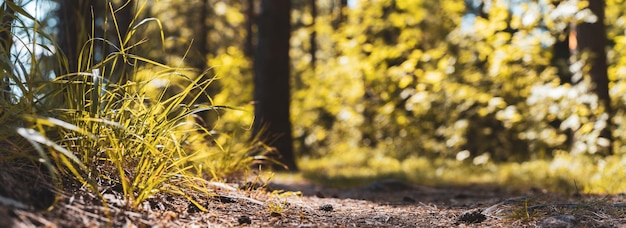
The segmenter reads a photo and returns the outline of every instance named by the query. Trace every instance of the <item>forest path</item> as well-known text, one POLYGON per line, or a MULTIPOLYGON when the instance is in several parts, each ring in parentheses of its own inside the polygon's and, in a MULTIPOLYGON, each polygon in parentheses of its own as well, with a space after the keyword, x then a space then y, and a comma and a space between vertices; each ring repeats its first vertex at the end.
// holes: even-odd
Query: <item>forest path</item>
POLYGON ((0 227, 124 227, 335 227, 626 227, 626 198, 625 194, 609 195, 576 195, 568 196, 536 190, 510 192, 498 187, 474 185, 466 186, 434 187, 418 186, 395 180, 382 180, 358 187, 341 189, 321 186, 302 179, 298 180, 277 178, 266 185, 255 190, 250 187, 235 188, 232 184, 216 190, 216 195, 209 196, 197 194, 190 195, 209 211, 204 212, 184 198, 167 195, 158 195, 149 199, 139 209, 131 210, 124 206, 123 197, 112 190, 104 194, 107 199, 108 207, 103 207, 102 202, 92 193, 80 188, 64 192, 55 207, 48 211, 16 207, 0 202, 0 227))
POLYGON ((319 186, 306 181, 279 180, 270 184, 270 188, 301 192, 303 196, 295 198, 294 202, 298 202, 305 208, 317 209, 317 212, 309 214, 316 223, 310 223, 313 227, 341 225, 363 227, 452 227, 456 226, 497 227, 520 227, 524 226, 555 227, 626 227, 624 195, 603 196, 574 194, 570 196, 533 189, 513 192, 504 190, 500 187, 475 185, 463 186, 435 187, 418 186, 397 180, 388 179, 353 188, 342 189, 319 186), (332 211, 324 210, 332 207, 332 211))

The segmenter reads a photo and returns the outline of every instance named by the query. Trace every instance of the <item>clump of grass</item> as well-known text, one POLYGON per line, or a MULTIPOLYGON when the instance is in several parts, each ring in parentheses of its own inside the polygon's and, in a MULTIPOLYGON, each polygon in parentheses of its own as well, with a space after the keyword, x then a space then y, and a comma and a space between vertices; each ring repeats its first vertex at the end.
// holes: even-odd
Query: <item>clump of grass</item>
POLYGON ((270 194, 274 198, 267 203, 267 207, 269 211, 271 216, 276 216, 274 217, 280 216, 287 210, 289 209, 291 204, 288 201, 287 197, 301 197, 302 193, 298 191, 296 192, 291 191, 275 190, 270 193, 270 194))
MULTIPOLYGON (((198 124, 195 117, 199 113, 232 108, 212 104, 210 98, 204 92, 213 80, 206 80, 207 75, 191 77, 181 73, 186 69, 166 65, 126 52, 138 44, 129 44, 130 37, 120 37, 122 45, 100 62, 94 62, 94 43, 101 41, 97 38, 89 40, 78 61, 90 63, 81 67, 81 71, 60 75, 50 81, 37 81, 37 87, 30 87, 31 81, 40 77, 37 71, 12 63, 23 71, 24 75, 16 75, 16 71, 6 68, 1 81, 11 81, 19 91, 9 99, 2 99, 4 109, 0 119, 7 126, 0 135, 3 141, 11 142, 20 141, 13 137, 19 135, 29 143, 35 154, 11 153, 16 157, 25 157, 46 167, 55 183, 59 183, 69 178, 79 182, 98 194, 105 188, 120 187, 127 207, 135 209, 152 196, 161 193, 177 194, 187 198, 203 211, 207 210, 192 199, 191 192, 210 194, 209 180, 221 180, 229 175, 246 170, 253 161, 249 152, 257 147, 253 144, 224 141, 228 135, 198 124), (117 83, 107 80, 116 77, 117 69, 133 65, 135 74, 141 65, 161 69, 149 79, 138 81, 130 80, 117 83), (157 94, 149 94, 151 81, 164 77, 176 77, 185 82, 180 92, 169 97, 163 90, 157 94)), ((30 52, 32 69, 39 67, 36 56, 30 52)), ((57 52, 58 63, 67 63, 67 59, 57 52)), ((159 22, 154 19, 146 19, 136 24, 141 25, 150 22, 159 22)), ((136 34, 140 26, 134 26, 128 34, 136 34)), ((12 59, 7 52, 2 60, 12 59)), ((2 160, 14 158, 3 154, 2 160)))
POLYGON ((280 201, 278 202, 269 202, 267 205, 269 211, 272 216, 281 216, 284 212, 286 208, 287 204, 287 202, 285 201, 280 201))
POLYGON ((517 207, 513 210, 511 216, 510 214, 510 218, 514 219, 518 219, 529 220, 537 216, 538 215, 537 211, 529 209, 530 200, 529 199, 525 199, 518 203, 517 207))

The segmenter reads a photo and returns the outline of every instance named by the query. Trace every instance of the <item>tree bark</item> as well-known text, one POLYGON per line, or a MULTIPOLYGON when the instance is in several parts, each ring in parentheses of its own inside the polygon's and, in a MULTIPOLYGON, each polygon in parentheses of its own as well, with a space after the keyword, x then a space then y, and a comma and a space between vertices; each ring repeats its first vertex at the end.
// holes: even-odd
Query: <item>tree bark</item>
MULTIPOLYGON (((552 47, 552 52, 551 65, 556 67, 558 76, 560 80, 560 84, 567 84, 572 83, 571 77, 572 77, 570 69, 569 71, 571 53, 570 48, 569 37, 565 37, 561 40, 558 39, 552 47)), ((562 32, 565 34, 569 34, 571 28, 569 27, 562 32)))
MULTIPOLYGON (((114 14, 115 20, 119 29, 119 35, 117 33, 118 31, 114 31, 113 34, 109 34, 109 40, 116 43, 120 47, 124 46, 127 55, 130 50, 126 50, 126 47, 130 46, 129 43, 124 43, 127 37, 132 26, 133 21, 135 13, 135 0, 124 0, 119 3, 113 6, 116 13, 114 14), (118 35, 120 40, 118 41, 118 35)), ((115 73, 111 74, 112 78, 107 79, 112 83, 124 83, 129 80, 132 76, 132 70, 129 63, 127 62, 128 58, 120 58, 115 67, 115 73)), ((107 54, 117 51, 116 49, 109 45, 107 45, 107 54)))
POLYGON ((316 62, 317 60, 316 55, 317 47, 316 38, 317 34, 315 28, 316 21, 317 15, 317 11, 316 0, 310 0, 309 3, 311 8, 311 12, 312 22, 310 26, 311 26, 312 31, 310 35, 310 48, 309 52, 311 57, 311 67, 313 71, 314 72, 315 72, 316 62))
POLYGON ((57 15, 59 19, 59 28, 58 43, 63 53, 67 58, 67 69, 64 69, 64 72, 57 72, 57 75, 61 75, 66 73, 80 71, 79 66, 79 58, 81 49, 88 39, 88 35, 91 34, 91 22, 92 20, 89 2, 84 0, 60 0, 57 15))
POLYGON ((604 23, 604 16, 605 0, 589 0, 589 8, 597 17, 597 21, 593 23, 581 23, 576 26, 577 51, 588 51, 591 55, 590 69, 589 73, 593 84, 593 91, 598 97, 604 108, 604 110, 609 116, 607 127, 601 132, 601 137, 608 139, 610 142, 609 146, 606 148, 611 155, 613 151, 612 145, 613 139, 611 132, 612 124, 612 116, 611 99, 609 95, 606 51, 607 41, 606 31, 604 23))
POLYGON ((338 11, 337 17, 333 20, 333 27, 336 29, 345 21, 346 17, 345 13, 344 13, 347 6, 347 0, 339 0, 338 11))
MULTIPOLYGON (((253 135, 259 137, 263 142, 277 150, 281 154, 276 159, 287 167, 284 167, 291 171, 297 171, 295 160, 290 119, 290 61, 289 56, 291 27, 290 22, 291 4, 290 0, 262 0, 258 20, 258 42, 254 62, 254 78, 255 120, 253 126, 253 135)), ((281 169, 280 165, 275 165, 275 169, 281 169)))
POLYGON ((191 65, 195 68, 201 73, 206 69, 207 65, 207 57, 206 57, 209 53, 208 41, 207 36, 209 35, 210 29, 207 23, 207 19, 209 18, 209 9, 210 5, 208 0, 202 0, 200 6, 201 8, 199 12, 198 26, 196 31, 195 40, 193 46, 195 46, 195 54, 198 54, 192 61, 191 65))
MULTIPOLYGON (((15 16, 13 11, 8 5, 9 3, 13 4, 15 2, 12 0, 8 0, 8 1, 0 5, 0 23, 0 52, 5 53, 7 58, 11 56, 11 49, 13 42, 13 36, 11 30, 15 16)), ((13 69, 10 64, 0 64, 0 74, 2 74, 1 86, 0 87, 2 89, 1 98, 4 102, 11 102, 11 95, 10 80, 9 75, 12 74, 13 69)))

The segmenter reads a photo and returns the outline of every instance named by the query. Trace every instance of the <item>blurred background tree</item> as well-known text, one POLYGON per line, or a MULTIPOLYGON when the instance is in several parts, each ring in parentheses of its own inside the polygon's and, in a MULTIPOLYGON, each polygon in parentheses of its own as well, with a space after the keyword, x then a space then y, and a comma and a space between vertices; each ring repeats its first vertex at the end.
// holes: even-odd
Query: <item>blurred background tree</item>
POLYGON ((606 28, 604 24, 605 18, 605 2, 602 0, 598 1, 589 1, 589 10, 593 15, 595 20, 585 21, 575 26, 576 30, 576 45, 572 45, 575 49, 573 54, 580 53, 589 60, 589 74, 592 84, 592 90, 598 98, 600 103, 600 107, 608 116, 606 121, 608 122, 602 130, 601 128, 600 138, 607 140, 600 145, 605 148, 606 152, 613 153, 613 139, 611 129, 613 127, 612 123, 611 99, 609 93, 609 82, 607 70, 606 49, 607 45, 606 28))
MULTIPOLYGON (((8 3, 14 3, 13 1, 9 1, 0 5, 0 51, 4 53, 11 53, 11 49, 13 44, 11 29, 12 28, 14 19, 13 14, 13 10, 9 7, 8 3)), ((9 102, 11 101, 9 90, 10 92, 10 82, 8 77, 3 77, 0 86, 2 90, 2 100, 9 102)), ((14 68, 4 60, 0 68, 2 70, 1 74, 7 74, 14 68)))
POLYGON ((260 6, 260 13, 257 17, 257 46, 254 59, 254 109, 255 119, 252 131, 253 137, 258 137, 269 146, 276 148, 280 156, 275 159, 283 164, 287 170, 297 171, 293 149, 292 128, 290 117, 290 59, 289 55, 291 26, 290 25, 291 4, 290 0, 262 0, 260 6))

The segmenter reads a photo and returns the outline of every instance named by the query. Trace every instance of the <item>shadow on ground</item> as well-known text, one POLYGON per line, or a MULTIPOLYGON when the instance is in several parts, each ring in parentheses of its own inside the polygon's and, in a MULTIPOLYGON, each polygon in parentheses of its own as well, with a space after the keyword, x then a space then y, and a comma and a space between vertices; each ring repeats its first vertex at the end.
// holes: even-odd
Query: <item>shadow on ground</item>
POLYGON ((299 192, 304 196, 323 198, 354 199, 371 201, 371 202, 395 205, 399 205, 419 203, 452 206, 468 207, 485 205, 512 197, 529 196, 540 196, 543 192, 537 189, 532 189, 524 191, 508 191, 501 187, 497 186, 478 185, 478 184, 463 186, 434 187, 415 185, 399 180, 393 179, 385 179, 350 188, 345 188, 329 187, 305 181, 298 181, 278 180, 274 181, 269 184, 269 189, 299 192))

